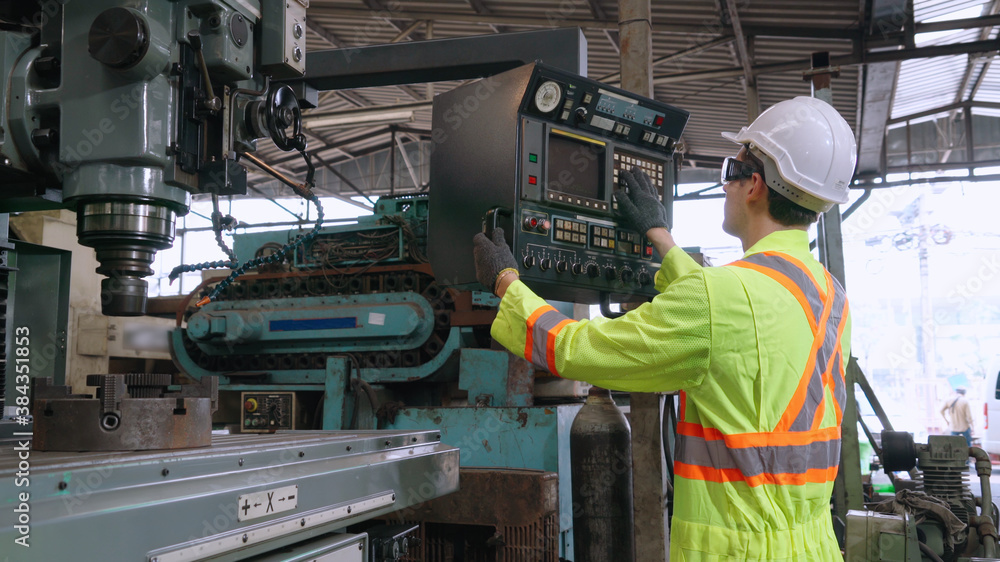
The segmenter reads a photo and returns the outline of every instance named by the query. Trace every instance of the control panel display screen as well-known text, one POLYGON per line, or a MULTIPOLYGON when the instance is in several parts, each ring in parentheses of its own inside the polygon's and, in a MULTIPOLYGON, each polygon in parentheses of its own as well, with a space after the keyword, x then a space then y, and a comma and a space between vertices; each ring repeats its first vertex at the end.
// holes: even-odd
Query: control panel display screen
POLYGON ((664 122, 665 114, 641 106, 638 101, 620 96, 601 90, 601 94, 598 99, 596 110, 603 113, 652 127, 660 127, 664 122))
POLYGON ((592 200, 603 200, 605 196, 603 187, 605 148, 603 144, 579 140, 553 132, 549 137, 547 190, 554 191, 592 200))

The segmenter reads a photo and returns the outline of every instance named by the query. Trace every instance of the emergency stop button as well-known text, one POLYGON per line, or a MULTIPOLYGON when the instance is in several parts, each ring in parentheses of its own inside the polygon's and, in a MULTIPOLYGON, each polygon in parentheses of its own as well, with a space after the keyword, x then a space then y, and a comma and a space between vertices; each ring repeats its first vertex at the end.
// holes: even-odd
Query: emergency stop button
POLYGON ((245 401, 244 407, 247 412, 255 412, 258 408, 258 403, 255 398, 250 398, 245 401))

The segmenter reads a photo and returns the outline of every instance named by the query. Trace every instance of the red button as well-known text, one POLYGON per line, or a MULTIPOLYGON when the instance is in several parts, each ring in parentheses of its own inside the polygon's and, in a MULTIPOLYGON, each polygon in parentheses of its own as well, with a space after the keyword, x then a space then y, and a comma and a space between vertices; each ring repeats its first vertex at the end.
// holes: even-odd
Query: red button
POLYGON ((530 220, 530 224, 531 228, 535 228, 536 227, 538 223, 538 219, 534 217, 533 216, 530 220))
POLYGON ((532 185, 536 185, 537 183, 537 177, 532 175, 529 175, 528 182, 532 185))
POLYGON ((654 125, 658 127, 662 125, 664 120, 664 116, 656 116, 654 120, 654 125))
POLYGON ((652 249, 651 247, 647 247, 646 250, 646 255, 648 256, 652 256, 652 249))

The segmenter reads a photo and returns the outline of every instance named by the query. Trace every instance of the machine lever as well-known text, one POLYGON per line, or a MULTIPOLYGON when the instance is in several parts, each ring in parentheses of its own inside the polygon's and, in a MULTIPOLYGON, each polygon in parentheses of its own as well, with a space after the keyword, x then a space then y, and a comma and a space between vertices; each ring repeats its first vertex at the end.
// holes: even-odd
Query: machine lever
POLYGON ((207 66, 203 53, 200 32, 194 30, 187 33, 189 42, 195 50, 198 63, 207 92, 207 99, 203 101, 204 108, 214 113, 221 109, 221 100, 215 96, 211 82, 207 66))

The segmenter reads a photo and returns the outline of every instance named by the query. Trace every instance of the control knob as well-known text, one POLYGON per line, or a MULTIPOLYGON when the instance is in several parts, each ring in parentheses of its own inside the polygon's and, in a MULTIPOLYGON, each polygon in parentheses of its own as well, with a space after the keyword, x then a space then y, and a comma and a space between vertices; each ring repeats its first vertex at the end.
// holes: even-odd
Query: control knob
POLYGON ((578 124, 586 121, 587 115, 587 109, 583 107, 578 107, 574 113, 574 118, 578 124))
POLYGON ((572 266, 571 271, 574 276, 576 275, 580 275, 583 273, 584 269, 583 264, 579 263, 574 263, 572 266))
POLYGON ((643 270, 638 275, 638 283, 640 287, 648 285, 652 280, 652 279, 649 273, 643 270))
POLYGON ((552 267, 552 260, 549 258, 546 258, 542 259, 539 266, 542 271, 546 271, 552 267))
POLYGON ((566 261, 559 260, 556 264, 555 268, 557 273, 561 274, 562 273, 566 272, 568 265, 566 261))
POLYGON ((632 270, 628 268, 624 268, 621 273, 621 279, 623 283, 628 284, 634 279, 634 274, 632 270))
POLYGON ((528 255, 523 258, 523 263, 525 268, 528 269, 532 268, 535 265, 536 259, 534 256, 528 255))
POLYGON ((589 264, 586 269, 587 275, 591 278, 597 278, 600 273, 600 268, 595 264, 589 264))
POLYGON ((605 269, 605 278, 609 281, 614 281, 617 277, 617 271, 615 267, 611 266, 607 266, 605 269))

